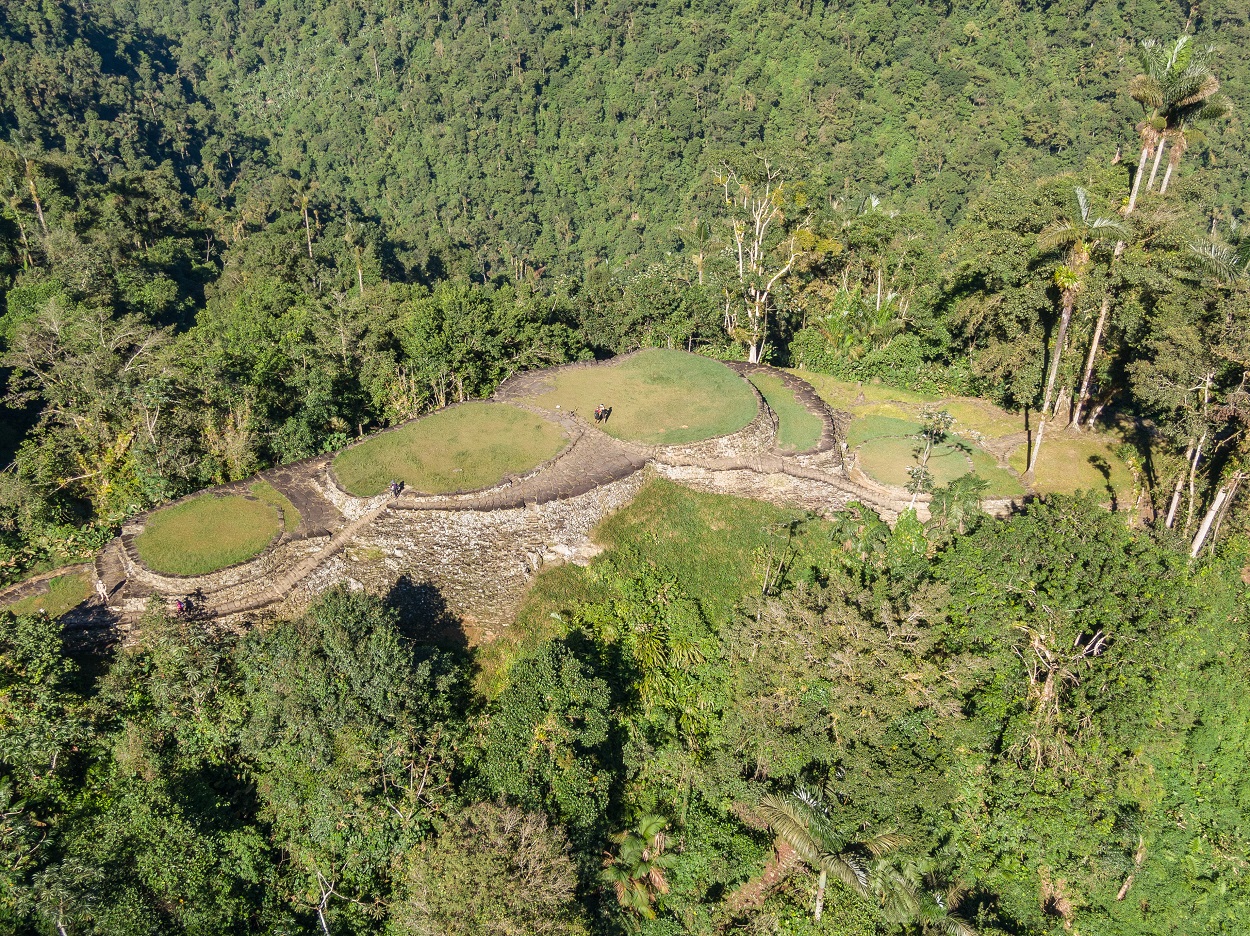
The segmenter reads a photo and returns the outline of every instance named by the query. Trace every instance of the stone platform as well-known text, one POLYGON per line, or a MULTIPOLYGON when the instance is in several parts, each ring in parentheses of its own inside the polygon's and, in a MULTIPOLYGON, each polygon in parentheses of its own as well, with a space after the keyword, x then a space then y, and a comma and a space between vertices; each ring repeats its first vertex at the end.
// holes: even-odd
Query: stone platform
MULTIPOLYGON (((212 573, 186 577, 159 573, 144 565, 132 543, 148 516, 133 517, 93 563, 99 594, 66 617, 67 628, 86 638, 126 640, 151 600, 189 600, 194 616, 239 628, 264 616, 296 614, 320 592, 339 583, 381 594, 403 593, 433 614, 488 635, 511 622, 534 575, 545 566, 566 562, 585 563, 597 552, 590 533, 605 516, 631 502, 648 471, 697 489, 752 498, 827 514, 858 500, 892 522, 909 504, 910 494, 882 486, 843 462, 846 415, 832 411, 804 380, 774 368, 731 362, 727 365, 744 377, 759 370, 777 375, 824 425, 818 444, 806 452, 786 453, 775 446, 777 419, 757 392, 756 419, 736 433, 686 445, 648 446, 615 439, 573 413, 542 410, 531 399, 553 370, 519 374, 500 385, 493 399, 524 407, 560 425, 571 440, 561 454, 530 472, 480 491, 434 496, 403 492, 399 496, 355 497, 338 485, 331 470, 332 456, 322 456, 267 471, 256 478, 221 487, 222 492, 242 492, 257 479, 273 484, 298 509, 302 521, 254 558, 212 573)), ((917 506, 923 518, 927 510, 923 496, 917 506)), ((988 510, 1002 510, 1003 504, 987 503, 988 510)))

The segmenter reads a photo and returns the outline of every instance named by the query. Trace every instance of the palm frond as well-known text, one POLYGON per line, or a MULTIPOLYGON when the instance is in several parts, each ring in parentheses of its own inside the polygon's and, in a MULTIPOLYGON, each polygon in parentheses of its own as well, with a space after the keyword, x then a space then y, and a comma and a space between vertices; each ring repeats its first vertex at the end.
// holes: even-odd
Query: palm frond
POLYGON ((1214 276, 1223 283, 1229 284, 1245 279, 1250 272, 1250 264, 1240 252, 1231 246, 1213 241, 1207 241, 1201 243, 1188 245, 1191 256, 1197 266, 1214 276))
POLYGON ((1209 73, 1199 73, 1185 76, 1182 80, 1177 83, 1174 93, 1175 97, 1175 107, 1184 108, 1206 101, 1217 93, 1220 86, 1217 78, 1209 73))
POLYGON ((1087 190, 1077 185, 1074 189, 1074 194, 1078 205, 1080 216, 1083 221, 1088 221, 1090 209, 1090 201, 1087 190))
POLYGON ((1127 235, 1129 230, 1127 226, 1115 218, 1103 217, 1099 217, 1090 222, 1089 226, 1092 231, 1114 233, 1127 235))
POLYGON ((1185 68, 1192 59, 1193 49, 1190 44, 1192 36, 1184 34, 1178 38, 1169 51, 1166 66, 1169 71, 1185 68))
POLYGON ((860 842, 873 856, 878 858, 905 847, 911 842, 910 837, 901 833, 884 832, 860 842))
POLYGON ((817 867, 827 872, 840 881, 857 894, 868 898, 871 894, 869 870, 862 862, 853 856, 828 853, 819 856, 817 867))
POLYGON ((1062 246, 1067 246, 1079 240, 1081 233, 1080 226, 1067 219, 1062 219, 1050 224, 1039 233, 1037 238, 1038 246, 1045 250, 1049 250, 1062 246))
POLYGON ((787 844, 807 863, 814 866, 819 860, 821 851, 811 832, 811 816, 801 803, 790 797, 777 797, 768 795, 762 798, 758 811, 774 833, 787 844))
POLYGON ((1157 79, 1147 74, 1139 74, 1130 80, 1128 84, 1128 92, 1132 98, 1145 107, 1156 108, 1163 106, 1164 94, 1163 87, 1157 79))
POLYGON ((1231 114, 1233 107, 1231 99, 1225 96, 1221 95, 1207 101, 1192 115, 1191 120, 1213 120, 1223 118, 1231 114))
POLYGON ((1147 38, 1140 43, 1139 59, 1148 77, 1157 77, 1166 74, 1169 65, 1170 57, 1169 51, 1159 41, 1152 38, 1147 38))
POLYGON ((939 925, 945 936, 979 936, 977 929, 971 923, 952 913, 948 913, 939 925))

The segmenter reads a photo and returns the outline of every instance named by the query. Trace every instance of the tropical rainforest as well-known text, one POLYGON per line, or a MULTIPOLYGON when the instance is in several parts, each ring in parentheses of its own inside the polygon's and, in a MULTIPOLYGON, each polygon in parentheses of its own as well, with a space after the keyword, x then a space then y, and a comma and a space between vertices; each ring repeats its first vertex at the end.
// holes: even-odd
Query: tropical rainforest
POLYGON ((510 653, 434 640, 400 601, 332 589, 299 618, 228 635, 151 610, 135 644, 100 654, 71 645, 47 615, 0 617, 0 929, 16 933, 447 933, 1232 934, 1250 929, 1249 529, 1243 507, 1250 422, 1250 151, 1241 117, 1250 102, 1250 10, 1239 0, 581 0, 516 7, 479 0, 115 0, 7 0, 0 8, 0 582, 93 555, 131 515, 184 494, 322 452, 456 401, 484 396, 517 371, 659 345, 990 401, 1035 420, 1031 459, 1045 458, 1045 427, 1116 427, 1127 441, 1139 498, 1110 511, 1095 495, 1035 497, 1007 519, 986 518, 969 483, 932 490, 933 520, 905 514, 893 528, 856 506, 828 518, 742 505, 653 481, 624 515, 613 548, 564 591, 543 585, 510 653))

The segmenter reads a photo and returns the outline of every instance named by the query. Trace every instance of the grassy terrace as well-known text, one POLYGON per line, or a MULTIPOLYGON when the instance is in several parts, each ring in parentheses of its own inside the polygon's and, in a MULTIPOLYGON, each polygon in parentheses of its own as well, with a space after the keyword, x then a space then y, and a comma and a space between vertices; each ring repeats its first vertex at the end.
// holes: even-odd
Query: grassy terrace
POLYGON ((590 420, 598 403, 612 408, 611 418, 603 427, 606 432, 618 438, 650 444, 663 445, 689 443, 735 432, 749 424, 759 411, 757 401, 746 381, 717 361, 684 352, 660 349, 647 349, 623 361, 556 373, 551 379, 551 389, 532 398, 537 405, 550 409, 572 410, 590 420))
POLYGON ((282 530, 279 512, 271 503, 238 495, 217 496, 211 493, 198 496, 180 504, 156 511, 148 519, 144 529, 135 540, 135 546, 145 564, 157 572, 181 575, 205 574, 251 558, 265 549, 282 530))
POLYGON ((0 609, 18 616, 35 614, 42 611, 55 618, 62 616, 88 598, 91 592, 90 575, 86 573, 74 573, 54 577, 47 582, 47 590, 40 594, 32 595, 10 604, 0 609))
POLYGON ((345 450, 333 462, 334 473, 345 489, 355 495, 365 497, 381 493, 391 479, 401 480, 409 489, 432 494, 474 490, 491 486, 510 475, 524 473, 558 454, 569 442, 560 427, 534 414, 506 404, 478 402, 443 410, 345 450))
POLYGON ((791 389, 779 378, 771 374, 753 374, 750 378, 778 419, 776 443, 779 448, 790 451, 802 452, 812 448, 819 442, 823 427, 822 421, 799 403, 791 389))
MULTIPOLYGON (((1013 496, 1025 490, 1019 476, 1025 471, 1027 428, 1022 414, 1008 412, 980 399, 946 398, 879 384, 858 385, 808 371, 796 371, 832 406, 853 415, 847 442, 857 453, 861 469, 880 482, 900 486, 907 482, 906 467, 915 462, 911 454, 923 406, 936 405, 955 417, 952 443, 936 450, 929 465, 939 485, 971 469, 990 482, 989 495, 1013 496)), ((1037 468, 1034 491, 1064 493, 1090 489, 1105 492, 1108 499, 1124 503, 1132 491, 1132 477, 1123 458, 1118 453, 1121 440, 1112 432, 1098 431, 1070 432, 1053 423, 1048 429, 1037 468)))

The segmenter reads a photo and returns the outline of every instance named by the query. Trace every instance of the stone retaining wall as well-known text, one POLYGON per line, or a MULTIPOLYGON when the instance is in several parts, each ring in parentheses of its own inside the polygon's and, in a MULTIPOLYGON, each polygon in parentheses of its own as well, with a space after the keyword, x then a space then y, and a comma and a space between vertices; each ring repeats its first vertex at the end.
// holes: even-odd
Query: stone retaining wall
MULTIPOLYGON (((782 471, 763 471, 744 466, 712 469, 697 465, 656 462, 656 471, 666 478, 689 487, 710 493, 723 494, 764 501, 785 508, 798 507, 825 516, 842 509, 851 501, 857 501, 874 510, 888 523, 893 524, 901 513, 909 507, 910 496, 899 498, 888 492, 871 491, 851 481, 823 473, 805 472, 798 468, 782 471)), ((920 500, 916 505, 918 517, 923 521, 928 519, 928 504, 920 500)))
POLYGON ((179 596, 199 591, 222 603, 235 600, 244 595, 263 590, 276 577, 301 560, 320 551, 330 538, 326 536, 281 541, 253 559, 210 573, 190 576, 168 575, 153 571, 136 558, 132 543, 127 543, 123 535, 123 556, 127 577, 149 590, 163 594, 179 596))
POLYGON ((776 416, 766 405, 762 396, 752 384, 746 382, 756 400, 757 412, 753 420, 745 427, 733 433, 682 445, 666 445, 656 449, 678 458, 714 458, 762 452, 770 449, 777 430, 776 416))
POLYGON ((323 590, 340 583, 379 594, 395 594, 398 587, 426 602, 446 602, 443 609, 430 604, 429 614, 446 613, 462 619, 472 626, 495 629, 512 623, 530 580, 543 566, 583 561, 598 551, 590 539, 590 531, 608 515, 632 501, 643 482, 645 472, 638 472, 575 497, 522 507, 484 511, 462 510, 386 510, 342 549, 297 584, 285 599, 264 610, 280 616, 296 614, 323 590))

